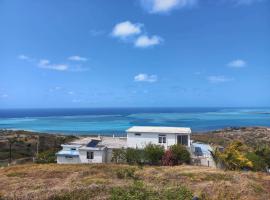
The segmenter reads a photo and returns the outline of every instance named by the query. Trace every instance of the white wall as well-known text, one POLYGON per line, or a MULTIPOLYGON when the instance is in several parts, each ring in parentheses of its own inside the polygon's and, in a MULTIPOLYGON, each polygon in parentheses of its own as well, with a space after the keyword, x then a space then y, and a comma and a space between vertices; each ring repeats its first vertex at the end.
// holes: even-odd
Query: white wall
POLYGON ((57 159, 57 163, 60 164, 76 164, 81 162, 79 157, 73 157, 59 156, 58 154, 57 159))
POLYGON ((82 163, 101 163, 105 162, 105 150, 91 150, 79 149, 80 159, 82 163), (87 159, 87 151, 92 152, 90 151, 94 152, 94 158, 92 159, 87 159))
MULTIPOLYGON (((182 135, 180 134, 175 134, 153 133, 141 133, 140 137, 134 134, 136 133, 132 133, 128 132, 127 135, 127 146, 131 148, 143 148, 148 144, 150 143, 159 145, 163 145, 166 150, 169 146, 176 144, 177 144, 177 135, 182 135), (165 144, 161 144, 158 142, 158 138, 159 134, 166 135, 166 142, 165 144)), ((190 135, 189 138, 188 144, 190 145, 190 135)), ((183 135, 185 135, 184 133, 183 135)))

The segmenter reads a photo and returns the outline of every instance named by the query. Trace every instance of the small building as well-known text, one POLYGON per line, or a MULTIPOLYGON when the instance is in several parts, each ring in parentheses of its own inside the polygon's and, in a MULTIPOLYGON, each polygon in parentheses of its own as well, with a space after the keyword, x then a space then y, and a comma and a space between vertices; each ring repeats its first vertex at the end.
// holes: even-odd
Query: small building
POLYGON ((67 164, 90 163, 106 163, 111 162, 113 149, 118 149, 127 147, 126 146, 126 138, 101 137, 86 137, 73 142, 69 144, 60 145, 62 146, 62 150, 56 153, 57 159, 57 163, 60 164, 67 164))
POLYGON ((182 127, 164 127, 142 126, 134 126, 126 130, 128 136, 124 138, 116 137, 85 137, 68 144, 61 145, 63 149, 56 154, 57 158, 57 163, 62 164, 89 163, 106 163, 111 162, 112 158, 112 154, 114 149, 130 148, 143 148, 150 143, 164 146, 165 149, 175 144, 181 144, 187 147, 190 147, 190 139, 191 129, 182 127))
POLYGON ((146 145, 150 143, 164 146, 165 149, 175 144, 180 144, 185 146, 190 147, 190 139, 191 129, 186 127, 168 127, 148 126, 134 126, 126 130, 127 134, 127 147, 133 148, 137 148, 141 149, 145 147, 146 145))

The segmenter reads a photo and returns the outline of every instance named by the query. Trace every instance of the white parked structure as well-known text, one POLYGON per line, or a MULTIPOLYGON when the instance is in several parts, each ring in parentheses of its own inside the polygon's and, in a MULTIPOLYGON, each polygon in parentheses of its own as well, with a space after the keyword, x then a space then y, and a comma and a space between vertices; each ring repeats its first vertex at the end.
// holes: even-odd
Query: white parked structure
POLYGON ((182 127, 164 127, 144 126, 133 126, 126 131, 127 133, 127 146, 131 148, 137 148, 141 149, 145 147, 146 145, 150 143, 164 146, 165 149, 175 144, 179 144, 184 145, 188 147, 190 147, 190 138, 191 130, 190 128, 182 127))
POLYGON ((128 136, 124 138, 116 137, 88 137, 82 138, 69 144, 61 145, 63 149, 57 153, 57 163, 62 164, 89 163, 106 163, 111 162, 112 157, 112 153, 114 149, 128 148, 143 148, 150 143, 164 146, 165 149, 175 144, 181 144, 190 147, 190 139, 191 129, 182 127, 164 127, 142 126, 134 126, 126 130, 128 136))

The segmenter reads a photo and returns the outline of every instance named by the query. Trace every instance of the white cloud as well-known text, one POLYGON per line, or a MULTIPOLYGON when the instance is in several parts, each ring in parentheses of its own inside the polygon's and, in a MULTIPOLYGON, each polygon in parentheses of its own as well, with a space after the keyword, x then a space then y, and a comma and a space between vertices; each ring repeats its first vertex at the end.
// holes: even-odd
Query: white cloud
POLYGON ((87 58, 75 55, 73 56, 68 57, 68 60, 75 61, 87 61, 88 59, 87 58))
POLYGON ((155 75, 150 75, 142 73, 140 74, 139 74, 134 77, 134 81, 139 82, 152 82, 150 83, 155 82, 157 81, 157 76, 155 75))
POLYGON ((41 59, 38 64, 39 67, 41 68, 54 70, 59 71, 64 71, 68 70, 68 65, 62 64, 51 64, 49 60, 45 59, 41 59))
POLYGON ((73 91, 69 91, 68 93, 69 95, 73 95, 75 93, 73 91))
POLYGON ((140 47, 144 48, 160 44, 162 40, 161 37, 157 36, 147 37, 149 36, 143 35, 139 37, 138 37, 135 42, 134 44, 136 47, 140 47))
POLYGON ((234 60, 230 62, 227 64, 229 67, 238 68, 242 68, 246 66, 246 61, 245 61, 241 59, 237 59, 235 60, 234 60))
POLYGON ((230 78, 228 78, 224 76, 208 76, 207 79, 209 82, 214 83, 219 83, 231 81, 233 80, 230 78))
POLYGON ((198 0, 141 0, 141 3, 144 8, 151 13, 164 13, 169 12, 174 9, 186 7, 195 5, 197 1, 198 0))
POLYGON ((124 21, 126 22, 122 22, 115 25, 112 32, 112 35, 116 37, 124 38, 132 35, 136 35, 141 33, 141 27, 144 25, 140 24, 134 24, 129 21, 124 21))

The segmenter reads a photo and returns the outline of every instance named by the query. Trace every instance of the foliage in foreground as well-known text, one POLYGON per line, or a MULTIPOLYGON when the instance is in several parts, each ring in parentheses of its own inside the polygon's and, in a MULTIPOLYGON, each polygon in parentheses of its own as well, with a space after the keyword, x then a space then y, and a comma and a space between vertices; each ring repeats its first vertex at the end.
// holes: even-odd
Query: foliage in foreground
POLYGON ((153 144, 149 143, 144 149, 133 149, 135 148, 122 149, 114 150, 113 152, 112 161, 118 163, 139 164, 139 165, 143 164, 158 165, 163 165, 170 166, 177 165, 185 163, 190 163, 190 154, 186 147, 182 145, 172 145, 165 153, 164 151, 164 147, 160 145, 153 144))
POLYGON ((111 200, 163 200, 191 200, 193 196, 192 192, 186 188, 182 186, 180 186, 176 188, 166 188, 159 191, 155 191, 152 189, 146 186, 141 182, 137 181, 135 181, 133 185, 125 188, 121 187, 113 188, 111 192, 111 200))
POLYGON ((56 154, 57 150, 50 150, 46 151, 39 153, 37 157, 36 158, 36 163, 55 163, 56 161, 56 157, 55 152, 56 154))
POLYGON ((255 150, 248 148, 246 145, 239 141, 235 141, 231 143, 222 151, 216 149, 212 152, 211 152, 214 159, 214 160, 219 167, 229 170, 245 170, 247 169, 255 171, 266 171, 266 170, 270 165, 270 151, 269 147, 265 147, 255 150))

